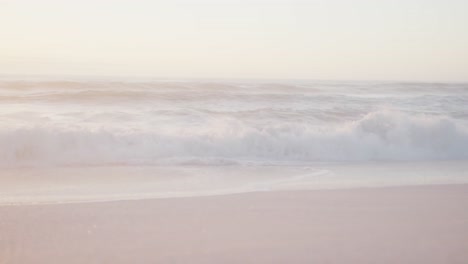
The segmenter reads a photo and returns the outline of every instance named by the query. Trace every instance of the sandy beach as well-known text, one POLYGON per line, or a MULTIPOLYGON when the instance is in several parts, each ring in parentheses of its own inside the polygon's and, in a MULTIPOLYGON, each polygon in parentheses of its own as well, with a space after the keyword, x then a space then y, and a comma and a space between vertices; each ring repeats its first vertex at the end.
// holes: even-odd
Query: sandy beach
POLYGON ((369 188, 341 190, 325 190, 261 192, 215 196, 66 204, 42 205, 0 206, 0 263, 236 263, 455 263, 468 263, 468 184, 403 187, 369 188))

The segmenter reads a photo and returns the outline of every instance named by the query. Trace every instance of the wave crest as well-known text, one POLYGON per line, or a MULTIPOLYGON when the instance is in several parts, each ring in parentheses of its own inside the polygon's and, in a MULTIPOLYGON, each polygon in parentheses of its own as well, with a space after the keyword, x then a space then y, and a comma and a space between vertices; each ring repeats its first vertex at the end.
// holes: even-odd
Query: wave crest
POLYGON ((336 126, 318 127, 311 124, 288 123, 255 125, 233 119, 213 120, 202 125, 188 125, 184 127, 146 131, 71 129, 57 127, 5 128, 0 131, 0 165, 5 166, 60 165, 143 164, 183 164, 195 162, 205 164, 251 164, 276 164, 303 163, 323 161, 414 160, 444 160, 468 158, 468 130, 465 126, 453 119, 438 117, 412 116, 398 112, 386 111, 379 111, 368 114, 359 120, 336 126))

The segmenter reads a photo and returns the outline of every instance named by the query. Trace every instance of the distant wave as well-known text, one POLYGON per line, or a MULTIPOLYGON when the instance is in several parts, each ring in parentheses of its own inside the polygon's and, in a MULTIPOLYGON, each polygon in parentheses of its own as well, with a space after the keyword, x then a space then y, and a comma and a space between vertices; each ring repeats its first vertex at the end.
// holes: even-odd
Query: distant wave
POLYGON ((386 93, 390 92, 407 93, 415 92, 420 93, 468 93, 468 83, 437 83, 397 82, 345 81, 285 81, 279 82, 255 81, 209 81, 205 80, 193 81, 172 80, 132 81, 98 81, 70 80, 66 81, 40 80, 4 80, 0 79, 0 90, 14 90, 17 92, 45 89, 60 91, 89 90, 110 90, 117 91, 123 89, 131 90, 164 89, 179 90, 214 91, 222 89, 250 90, 254 89, 258 91, 269 92, 284 92, 288 93, 294 90, 308 93, 338 91, 345 92, 351 89, 353 93, 360 92, 382 92, 386 93))
POLYGON ((376 111, 368 114, 359 120, 346 122, 341 125, 315 126, 305 123, 283 123, 256 125, 236 120, 208 123, 199 126, 189 125, 185 128, 141 130, 121 129, 122 130, 79 128, 66 128, 52 125, 23 128, 0 127, 0 166, 68 165, 133 164, 181 164, 194 163, 215 165, 222 164, 289 164, 322 161, 387 161, 468 159, 468 128, 454 119, 431 116, 414 116, 396 111, 376 111))

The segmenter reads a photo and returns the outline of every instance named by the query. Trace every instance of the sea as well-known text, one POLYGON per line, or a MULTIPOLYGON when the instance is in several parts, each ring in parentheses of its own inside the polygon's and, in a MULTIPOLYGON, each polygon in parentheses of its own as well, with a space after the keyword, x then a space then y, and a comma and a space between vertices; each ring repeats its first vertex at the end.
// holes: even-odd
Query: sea
POLYGON ((250 80, 202 80, 136 79, 122 80, 67 78, 57 79, 26 79, 4 78, 0 80, 0 180, 11 182, 3 191, 3 199, 11 202, 31 200, 42 197, 44 201, 73 201, 87 198, 102 199, 185 196, 295 189, 359 188, 375 186, 468 183, 468 84, 366 81, 250 80), (22 184, 10 184, 18 178, 22 184), (111 186, 106 189, 95 187, 100 186, 111 186))

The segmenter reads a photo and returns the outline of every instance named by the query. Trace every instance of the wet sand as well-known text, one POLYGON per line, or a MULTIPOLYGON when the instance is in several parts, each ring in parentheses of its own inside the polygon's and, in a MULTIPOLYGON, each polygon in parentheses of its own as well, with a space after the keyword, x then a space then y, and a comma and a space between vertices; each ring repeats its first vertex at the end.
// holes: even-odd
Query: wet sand
POLYGON ((468 263, 468 184, 406 187, 366 188, 360 189, 262 192, 215 196, 66 204, 0 206, 0 263, 230 263, 412 263, 468 263))

